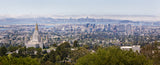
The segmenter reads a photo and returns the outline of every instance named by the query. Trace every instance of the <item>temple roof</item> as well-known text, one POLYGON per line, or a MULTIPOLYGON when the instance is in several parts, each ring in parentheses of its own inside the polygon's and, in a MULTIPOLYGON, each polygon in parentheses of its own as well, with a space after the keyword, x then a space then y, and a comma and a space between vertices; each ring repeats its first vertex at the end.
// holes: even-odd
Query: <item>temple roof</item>
POLYGON ((33 34, 32 41, 35 41, 40 42, 40 39, 38 31, 38 24, 36 22, 35 30, 33 34))

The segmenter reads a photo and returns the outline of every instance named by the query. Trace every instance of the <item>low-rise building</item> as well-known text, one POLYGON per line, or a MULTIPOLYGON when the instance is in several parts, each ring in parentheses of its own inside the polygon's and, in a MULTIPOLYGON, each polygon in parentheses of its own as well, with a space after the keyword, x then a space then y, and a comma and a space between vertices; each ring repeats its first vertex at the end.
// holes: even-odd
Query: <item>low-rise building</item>
POLYGON ((130 49, 134 51, 132 52, 136 52, 140 53, 140 45, 134 45, 132 46, 121 46, 120 49, 125 50, 130 50, 130 49))

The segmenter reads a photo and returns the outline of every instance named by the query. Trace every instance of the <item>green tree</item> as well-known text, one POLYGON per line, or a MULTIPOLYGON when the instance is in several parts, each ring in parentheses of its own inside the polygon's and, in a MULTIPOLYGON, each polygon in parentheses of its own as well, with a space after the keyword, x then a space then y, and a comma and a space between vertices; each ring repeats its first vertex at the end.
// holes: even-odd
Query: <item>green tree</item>
POLYGON ((152 59, 153 59, 154 65, 159 65, 160 63, 160 51, 159 53, 155 54, 152 59))
POLYGON ((56 56, 56 61, 60 61, 61 59, 59 55, 56 56))
POLYGON ((56 61, 56 54, 54 50, 52 50, 49 54, 49 61, 53 62, 54 64, 56 61))
POLYGON ((28 48, 27 49, 27 54, 32 55, 34 55, 35 49, 34 47, 30 47, 28 48))
POLYGON ((47 61, 41 64, 42 65, 57 65, 49 61, 47 61))
POLYGON ((93 46, 93 50, 96 50, 101 47, 97 44, 96 44, 94 45, 93 46))
MULTIPOLYGON (((17 53, 10 54, 14 57, 20 57, 20 56, 18 53, 17 53)), ((21 57, 25 57, 23 56, 21 56, 21 57)))
POLYGON ((49 54, 44 54, 42 58, 41 63, 46 63, 44 62, 49 61, 49 54))
POLYGON ((11 46, 8 48, 9 49, 7 50, 12 52, 17 50, 19 48, 17 47, 11 46))
POLYGON ((89 54, 89 50, 85 49, 87 48, 81 47, 77 50, 72 51, 70 55, 72 62, 76 62, 77 59, 86 55, 89 54))
POLYGON ((67 42, 62 43, 60 46, 57 47, 56 52, 59 56, 60 54, 61 60, 63 60, 68 56, 71 51, 71 47, 69 43, 67 42))
POLYGON ((84 48, 89 49, 89 45, 83 45, 84 48))
POLYGON ((40 65, 40 63, 36 60, 38 59, 34 59, 30 57, 26 57, 22 58, 23 57, 18 58, 9 56, 2 56, 4 57, 0 57, 0 65, 40 65))
POLYGON ((118 48, 114 47, 110 47, 106 49, 102 48, 104 49, 99 49, 95 52, 97 53, 89 54, 87 55, 78 59, 76 64, 74 65, 152 65, 152 61, 147 59, 146 57, 140 54, 136 53, 132 51, 124 51, 118 48))
POLYGON ((150 44, 146 44, 148 45, 143 46, 141 50, 141 53, 145 55, 146 57, 151 58, 153 55, 152 50, 153 52, 153 46, 150 44))
POLYGON ((40 48, 36 48, 37 53, 37 57, 40 58, 42 55, 42 49, 40 48))
POLYGON ((157 47, 158 47, 158 42, 154 41, 156 42, 153 44, 148 44, 142 47, 141 52, 143 54, 149 59, 152 59, 154 64, 155 65, 159 65, 160 63, 160 53, 157 47))
MULTIPOLYGON (((19 49, 18 54, 18 55, 22 57, 26 57, 26 47, 23 47, 19 49)), ((12 54, 13 56, 15 55, 13 54, 12 54)))
POLYGON ((73 47, 79 47, 78 41, 76 39, 73 44, 73 47))
POLYGON ((6 55, 7 51, 6 47, 1 47, 0 50, 0 56, 2 56, 6 55))
POLYGON ((57 44, 53 44, 53 47, 57 47, 57 44))

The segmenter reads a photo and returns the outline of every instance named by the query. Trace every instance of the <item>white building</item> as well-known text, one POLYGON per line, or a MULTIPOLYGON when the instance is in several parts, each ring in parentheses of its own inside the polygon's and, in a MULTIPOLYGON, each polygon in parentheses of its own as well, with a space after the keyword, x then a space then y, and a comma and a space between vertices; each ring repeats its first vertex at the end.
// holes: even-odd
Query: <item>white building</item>
POLYGON ((132 49, 135 53, 136 51, 140 53, 140 45, 134 45, 132 46, 121 46, 120 49, 125 50, 129 50, 132 49))
POLYGON ((35 30, 32 37, 30 41, 25 43, 26 48, 30 47, 41 48, 43 49, 43 43, 41 42, 38 30, 38 24, 36 22, 35 30))

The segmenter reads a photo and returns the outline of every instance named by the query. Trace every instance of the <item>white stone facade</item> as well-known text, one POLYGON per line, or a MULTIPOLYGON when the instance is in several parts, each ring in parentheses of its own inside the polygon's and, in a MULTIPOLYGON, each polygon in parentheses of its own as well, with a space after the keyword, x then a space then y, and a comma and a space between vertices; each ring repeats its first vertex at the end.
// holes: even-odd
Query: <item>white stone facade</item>
POLYGON ((40 40, 40 37, 38 31, 38 24, 36 24, 35 30, 33 34, 32 38, 29 42, 25 43, 26 48, 30 47, 41 48, 43 49, 43 44, 40 40))

